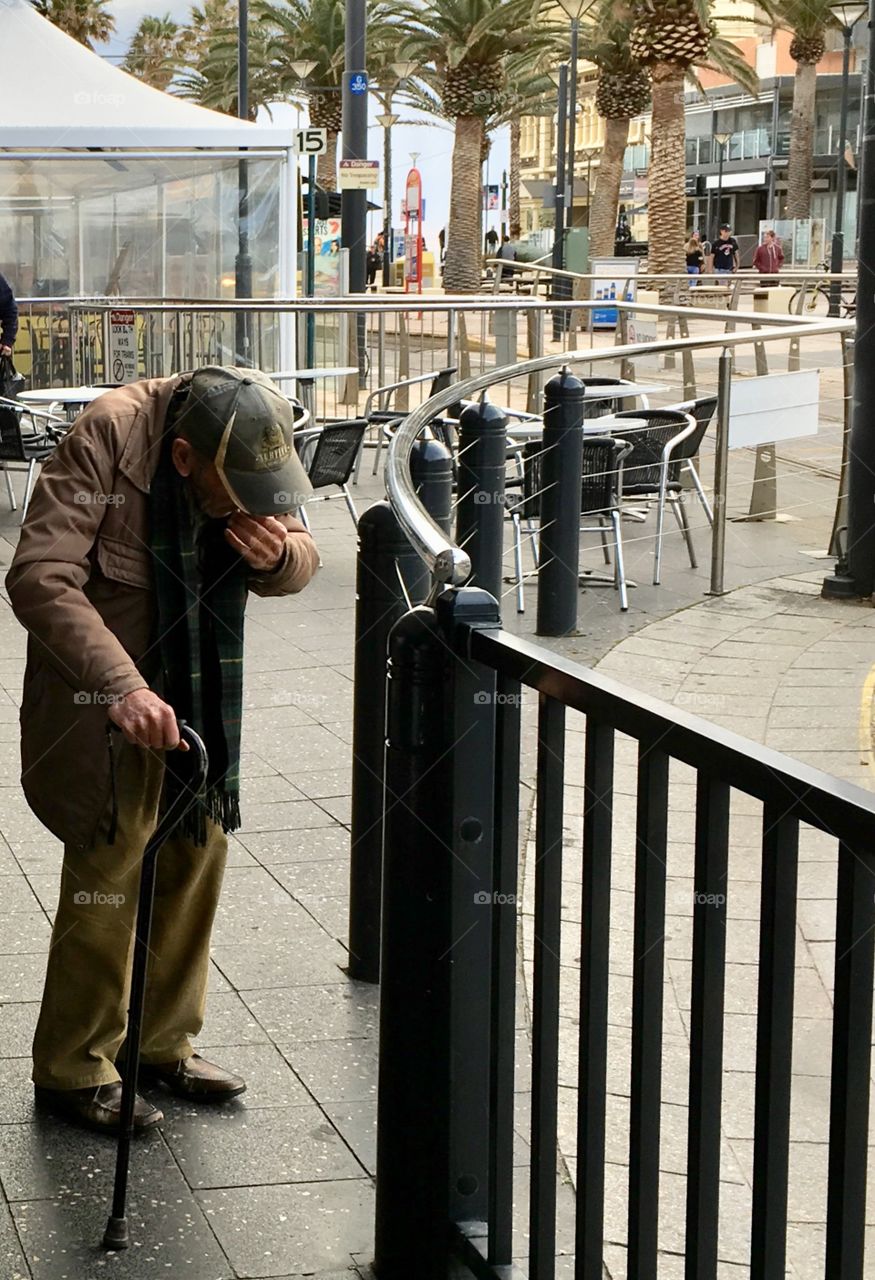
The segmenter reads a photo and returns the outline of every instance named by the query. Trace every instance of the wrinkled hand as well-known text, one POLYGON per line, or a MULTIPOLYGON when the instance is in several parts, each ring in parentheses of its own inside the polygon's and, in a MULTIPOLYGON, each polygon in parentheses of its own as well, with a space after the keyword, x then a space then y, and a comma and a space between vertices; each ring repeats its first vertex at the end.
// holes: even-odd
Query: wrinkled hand
POLYGON ((273 516, 255 517, 236 511, 229 519, 224 535, 230 544, 242 557, 250 567, 260 572, 269 571, 277 566, 283 553, 288 530, 284 524, 273 516))
POLYGON ((120 728, 126 740, 132 744, 161 750, 174 749, 189 750, 188 743, 181 739, 175 714, 172 708, 152 691, 144 688, 132 692, 110 705, 108 712, 109 719, 120 728))

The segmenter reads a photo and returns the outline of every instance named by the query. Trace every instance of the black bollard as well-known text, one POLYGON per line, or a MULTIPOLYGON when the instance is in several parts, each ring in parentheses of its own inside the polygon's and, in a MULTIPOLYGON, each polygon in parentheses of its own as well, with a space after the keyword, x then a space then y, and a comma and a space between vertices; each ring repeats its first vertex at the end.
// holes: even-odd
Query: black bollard
POLYGON ((538 583, 537 634, 547 636, 574 634, 577 628, 581 485, 585 387, 583 382, 564 368, 545 387, 543 451, 540 461, 541 515, 538 583))
POLYGON ((405 616, 392 630, 387 705, 385 859, 379 1044, 378 1131, 374 1272, 382 1280, 443 1280, 448 1273, 450 1086, 450 974, 453 963, 451 899, 453 824, 449 795, 452 783, 452 719, 446 691, 452 680, 453 659, 431 609, 421 607, 405 616))
POLYGON ((471 557, 472 573, 467 585, 479 586, 500 601, 503 581, 502 565, 505 506, 505 474, 507 435, 507 420, 501 409, 489 402, 484 395, 479 403, 465 408, 460 419, 458 462, 458 502, 456 524, 456 541, 471 557))
MULTIPOLYGON (((419 500, 432 518, 449 537, 451 528, 453 490, 452 457, 448 449, 438 440, 418 440, 413 446, 410 456, 410 475, 419 500)), ((420 561, 418 573, 413 577, 407 589, 413 604, 423 603, 427 599, 432 585, 430 572, 424 562, 420 561)))
POLYGON ((380 502, 365 511, 358 522, 357 596, 354 677, 353 743, 349 929, 349 976, 373 983, 379 982, 379 968, 386 671, 389 634, 394 623, 409 609, 401 583, 402 579, 408 592, 422 588, 421 561, 406 538, 388 502, 380 502))

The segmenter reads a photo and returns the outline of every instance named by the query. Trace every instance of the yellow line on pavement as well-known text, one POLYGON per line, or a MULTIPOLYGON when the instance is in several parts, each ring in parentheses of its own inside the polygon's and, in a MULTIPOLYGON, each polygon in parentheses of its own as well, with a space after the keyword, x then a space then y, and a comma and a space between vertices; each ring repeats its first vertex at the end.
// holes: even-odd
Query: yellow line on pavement
POLYGON ((873 725, 872 708, 875 697, 875 665, 866 676, 862 689, 859 722, 859 729, 860 751, 863 763, 867 764, 875 770, 875 753, 873 753, 873 725))

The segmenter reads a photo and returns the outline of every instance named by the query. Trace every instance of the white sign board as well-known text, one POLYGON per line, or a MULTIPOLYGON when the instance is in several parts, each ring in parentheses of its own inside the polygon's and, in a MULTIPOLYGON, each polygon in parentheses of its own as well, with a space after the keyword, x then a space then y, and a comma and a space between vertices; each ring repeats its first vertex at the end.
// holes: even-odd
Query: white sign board
POLYGON ((730 400, 729 449, 736 449, 816 434, 818 430, 819 408, 819 370, 803 370, 760 377, 738 378, 732 381, 730 400))
POLYGON ((111 309, 110 314, 110 344, 109 359, 110 381, 117 383, 126 383, 136 380, 138 375, 137 364, 137 347, 135 311, 126 309, 111 309))
POLYGON ((627 324, 628 339, 630 343, 639 343, 656 342, 658 338, 658 316, 654 313, 629 313, 627 324))
POLYGON ((636 281, 639 259, 608 257, 602 258, 594 257, 591 261, 590 268, 592 275, 598 278, 591 281, 592 296, 597 305, 592 309, 591 314, 593 328, 615 328, 617 323, 617 310, 613 303, 617 300, 634 300, 636 293, 636 281))
POLYGON ((309 127, 296 130, 294 134, 294 143, 293 148, 295 152, 305 155, 318 155, 327 152, 327 129, 309 127))
POLYGON ((379 161, 350 159, 339 161, 339 190, 360 190, 377 188, 379 180, 379 161))

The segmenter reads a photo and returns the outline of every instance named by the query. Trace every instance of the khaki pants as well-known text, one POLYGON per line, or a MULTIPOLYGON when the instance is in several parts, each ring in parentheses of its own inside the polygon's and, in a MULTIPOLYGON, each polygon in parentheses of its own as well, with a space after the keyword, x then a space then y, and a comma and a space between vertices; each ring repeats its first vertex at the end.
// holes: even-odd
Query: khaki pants
MULTIPOLYGON (((35 1084, 58 1089, 86 1088, 120 1079, 114 1060, 125 1037, 129 982, 141 856, 156 823, 163 773, 162 754, 131 746, 119 738, 114 743, 117 765, 118 824, 114 845, 108 845, 103 834, 86 851, 65 847, 60 898, 55 919, 42 1004, 33 1047, 35 1084)), ((207 846, 197 848, 184 838, 170 838, 159 853, 142 1038, 142 1060, 155 1063, 187 1057, 192 1053, 190 1038, 201 1032, 208 980, 210 936, 226 861, 227 841, 220 827, 210 823, 207 846)))

